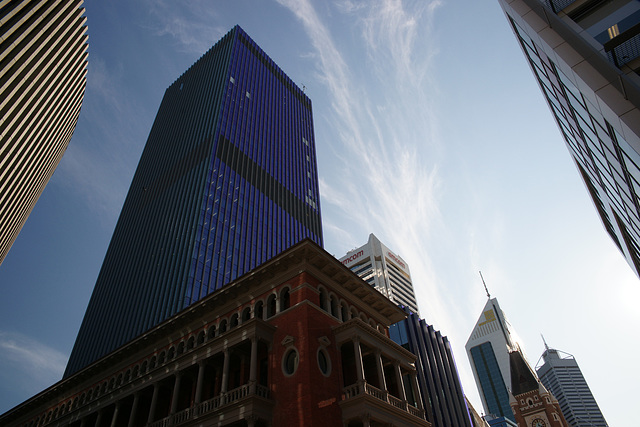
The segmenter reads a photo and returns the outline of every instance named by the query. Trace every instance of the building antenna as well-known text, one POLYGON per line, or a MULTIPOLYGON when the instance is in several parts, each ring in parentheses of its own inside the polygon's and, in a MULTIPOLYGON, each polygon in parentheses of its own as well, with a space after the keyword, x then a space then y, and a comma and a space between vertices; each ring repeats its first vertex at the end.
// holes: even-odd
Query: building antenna
POLYGON ((482 282, 483 284, 488 298, 490 298, 490 294, 487 288, 486 284, 482 275, 481 271, 479 271, 480 277, 481 275, 482 282))
POLYGON ((541 335, 543 342, 545 346, 545 348, 548 352, 549 348, 544 337, 542 333, 541 334, 541 335))

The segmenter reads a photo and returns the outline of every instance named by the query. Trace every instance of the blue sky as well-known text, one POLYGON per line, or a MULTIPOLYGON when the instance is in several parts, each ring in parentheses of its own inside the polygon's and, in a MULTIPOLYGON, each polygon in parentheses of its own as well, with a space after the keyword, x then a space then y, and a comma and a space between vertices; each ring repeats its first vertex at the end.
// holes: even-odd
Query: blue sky
POLYGON ((0 412, 4 412, 59 380, 70 352, 122 204, 165 88, 235 24, 239 24, 312 99, 320 176, 325 248, 338 257, 365 243, 370 232, 409 262, 422 316, 451 340, 465 391, 480 412, 481 407, 464 346, 486 300, 478 270, 524 342, 529 361, 535 365, 543 350, 542 333, 550 346, 574 354, 609 424, 619 426, 632 425, 632 388, 640 379, 637 361, 640 284, 606 234, 501 9, 495 1, 298 1, 136 1, 88 2, 89 64, 88 84, 78 126, 66 154, 0 269, 0 282, 4 295, 0 302, 0 412))

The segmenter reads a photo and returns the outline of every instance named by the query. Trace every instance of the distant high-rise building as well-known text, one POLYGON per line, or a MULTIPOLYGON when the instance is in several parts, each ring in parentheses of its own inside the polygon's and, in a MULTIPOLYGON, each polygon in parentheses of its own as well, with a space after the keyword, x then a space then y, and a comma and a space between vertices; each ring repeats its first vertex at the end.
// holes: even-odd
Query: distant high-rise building
POLYGON ((108 249, 64 376, 72 374, 305 238, 322 245, 322 235, 311 101, 240 27, 236 26, 171 85, 166 91, 139 163, 108 249))
POLYGON ((536 371, 542 383, 555 397, 558 401, 563 414, 569 425, 576 427, 590 426, 599 427, 606 427, 607 424, 574 357, 567 353, 555 349, 551 349, 545 344, 545 350, 541 357, 543 364, 536 367, 536 371))
POLYGON ((407 308, 413 313, 419 314, 418 307, 411 279, 409 268, 403 259, 388 248, 374 235, 370 234, 367 244, 350 251, 340 259, 342 263, 392 301, 407 308))
POLYGON ((640 275, 640 79, 638 72, 640 68, 640 1, 528 0, 499 0, 553 114, 606 230, 636 273, 640 275))
POLYGON ((0 265, 4 259, 61 159, 72 137, 79 115, 86 85, 87 61, 87 50, 86 19, 81 0, 57 0, 45 1, 18 0, 0 2, 0 142, 0 265))
POLYGON ((511 376, 509 352, 520 347, 512 329, 498 303, 497 298, 489 298, 465 346, 485 412, 496 417, 506 417, 513 421, 516 421, 509 403, 508 387, 511 383, 511 376))
POLYGON ((391 326, 389 330, 390 337, 396 342, 417 356, 416 364, 417 382, 420 388, 427 419, 435 427, 455 426, 460 427, 472 427, 471 417, 462 388, 449 340, 425 321, 414 314, 409 314, 408 318, 391 326))

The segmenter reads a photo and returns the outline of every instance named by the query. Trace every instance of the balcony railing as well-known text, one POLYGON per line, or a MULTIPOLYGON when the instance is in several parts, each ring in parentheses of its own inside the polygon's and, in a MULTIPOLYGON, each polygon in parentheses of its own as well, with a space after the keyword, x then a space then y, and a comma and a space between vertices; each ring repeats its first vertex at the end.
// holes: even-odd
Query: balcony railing
POLYGON ((564 9, 569 6, 577 0, 542 0, 540 1, 544 4, 551 10, 556 14, 564 9))
POLYGON ((604 48, 609 58, 618 68, 632 61, 640 56, 640 24, 637 24, 605 43, 604 48))
POLYGON ((222 409, 226 406, 230 404, 250 396, 255 396, 267 399, 269 398, 269 388, 257 384, 253 393, 250 384, 246 384, 230 391, 203 402, 195 406, 176 413, 150 424, 149 427, 166 427, 179 425, 185 422, 214 412, 222 409))
POLYGON ((390 394, 386 391, 381 390, 365 382, 364 382, 351 385, 343 389, 343 400, 347 400, 355 397, 361 394, 365 394, 376 398, 390 405, 405 411, 412 415, 425 420, 425 411, 408 404, 408 402, 400 399, 390 394))

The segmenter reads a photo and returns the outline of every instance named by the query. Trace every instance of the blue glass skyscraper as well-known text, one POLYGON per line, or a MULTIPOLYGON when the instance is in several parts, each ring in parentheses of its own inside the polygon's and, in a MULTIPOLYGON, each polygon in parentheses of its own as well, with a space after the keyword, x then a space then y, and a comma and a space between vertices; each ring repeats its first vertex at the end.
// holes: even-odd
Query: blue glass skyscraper
POLYGON ((240 27, 236 26, 194 64, 166 90, 116 226, 66 370, 65 377, 105 355, 203 297, 237 278, 304 238, 309 238, 322 246, 321 221, 311 101, 257 45, 240 27))

